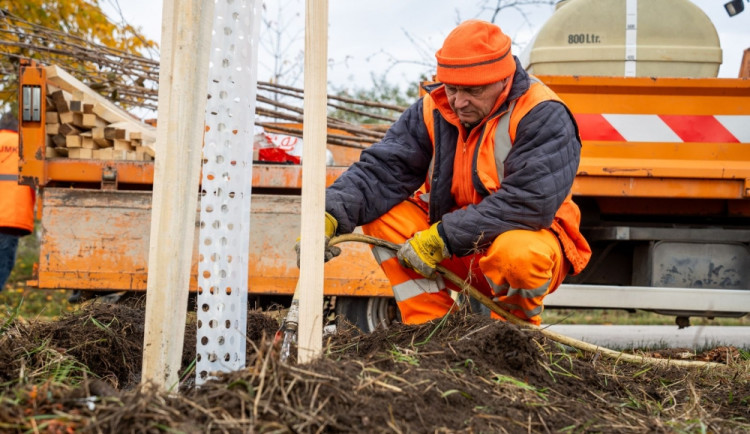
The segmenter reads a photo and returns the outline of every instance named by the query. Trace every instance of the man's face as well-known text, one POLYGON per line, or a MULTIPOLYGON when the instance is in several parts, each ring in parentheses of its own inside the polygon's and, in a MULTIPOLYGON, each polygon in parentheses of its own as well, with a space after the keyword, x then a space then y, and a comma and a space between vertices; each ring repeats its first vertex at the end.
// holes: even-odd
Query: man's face
POLYGON ((475 125, 488 115, 494 106, 497 99, 504 89, 508 79, 486 85, 476 86, 465 86, 445 84, 445 90, 450 106, 457 115, 461 123, 466 127, 471 127, 475 125))

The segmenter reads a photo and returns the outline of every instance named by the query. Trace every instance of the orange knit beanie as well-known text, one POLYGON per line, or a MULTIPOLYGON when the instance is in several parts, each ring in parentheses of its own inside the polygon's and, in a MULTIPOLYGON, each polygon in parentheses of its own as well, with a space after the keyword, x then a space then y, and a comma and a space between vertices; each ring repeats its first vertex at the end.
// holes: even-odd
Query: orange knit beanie
POLYGON ((501 31, 499 27, 491 23, 479 20, 467 20, 460 24, 447 36, 441 49, 436 52, 437 66, 437 80, 441 82, 455 85, 474 86, 489 84, 502 80, 512 75, 516 68, 515 61, 511 53, 511 39, 501 31))

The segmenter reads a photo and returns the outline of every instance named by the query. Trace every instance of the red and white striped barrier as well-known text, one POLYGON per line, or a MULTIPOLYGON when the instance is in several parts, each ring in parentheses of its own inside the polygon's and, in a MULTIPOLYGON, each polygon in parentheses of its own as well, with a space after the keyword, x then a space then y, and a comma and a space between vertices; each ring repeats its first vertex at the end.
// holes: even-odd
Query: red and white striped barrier
POLYGON ((687 142, 708 143, 750 143, 750 116, 744 115, 666 115, 644 114, 574 114, 578 123, 582 140, 587 141, 660 142, 676 143, 687 142))

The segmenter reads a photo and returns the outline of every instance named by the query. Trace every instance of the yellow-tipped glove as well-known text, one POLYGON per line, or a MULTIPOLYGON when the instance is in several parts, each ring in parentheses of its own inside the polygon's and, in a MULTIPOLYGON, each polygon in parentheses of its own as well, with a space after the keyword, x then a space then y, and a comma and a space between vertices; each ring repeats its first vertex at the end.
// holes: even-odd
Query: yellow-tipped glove
MULTIPOLYGON (((325 216, 325 245, 324 262, 327 262, 333 258, 340 255, 341 249, 336 246, 329 246, 328 243, 331 238, 336 234, 338 223, 336 219, 326 211, 325 216)), ((297 266, 300 267, 300 237, 298 237, 296 241, 295 248, 297 255, 297 266)))
POLYGON ((413 237, 407 240, 402 246, 397 253, 397 257, 402 266, 408 267, 414 270, 418 273, 428 278, 435 278, 436 268, 441 261, 451 255, 444 241, 437 230, 439 222, 432 225, 429 229, 415 233, 413 237))

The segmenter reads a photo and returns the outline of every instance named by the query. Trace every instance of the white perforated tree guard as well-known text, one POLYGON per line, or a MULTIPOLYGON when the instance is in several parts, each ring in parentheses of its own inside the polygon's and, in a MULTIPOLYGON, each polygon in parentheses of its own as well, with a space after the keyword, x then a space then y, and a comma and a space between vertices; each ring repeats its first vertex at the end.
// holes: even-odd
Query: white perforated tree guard
POLYGON ((200 207, 196 363, 196 383, 201 384, 212 377, 212 372, 227 372, 244 368, 246 343, 248 260, 250 225, 254 116, 256 95, 258 38, 261 12, 255 0, 216 0, 209 69, 208 96, 206 111, 206 131, 204 141, 200 207))

